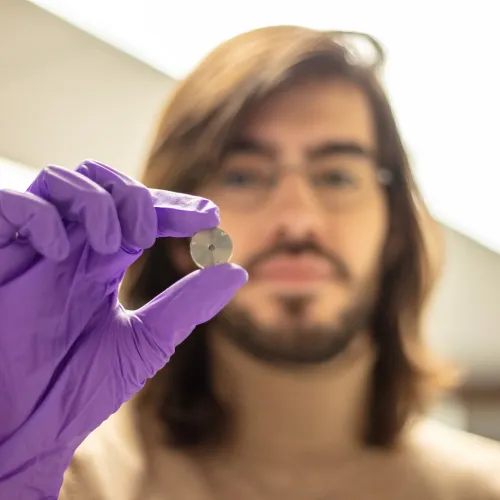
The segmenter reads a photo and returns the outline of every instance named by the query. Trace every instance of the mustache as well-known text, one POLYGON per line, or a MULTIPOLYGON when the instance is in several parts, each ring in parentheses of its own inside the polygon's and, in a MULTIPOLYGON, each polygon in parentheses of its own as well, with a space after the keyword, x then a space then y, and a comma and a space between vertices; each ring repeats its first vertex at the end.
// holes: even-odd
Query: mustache
POLYGON ((288 256, 300 256, 305 254, 318 256, 328 261, 331 265, 337 276, 344 281, 348 282, 351 278, 351 274, 347 265, 341 257, 334 253, 327 251, 319 246, 315 241, 295 241, 293 242, 281 242, 274 246, 256 255, 247 261, 244 266, 250 275, 260 265, 269 259, 285 255, 288 256))

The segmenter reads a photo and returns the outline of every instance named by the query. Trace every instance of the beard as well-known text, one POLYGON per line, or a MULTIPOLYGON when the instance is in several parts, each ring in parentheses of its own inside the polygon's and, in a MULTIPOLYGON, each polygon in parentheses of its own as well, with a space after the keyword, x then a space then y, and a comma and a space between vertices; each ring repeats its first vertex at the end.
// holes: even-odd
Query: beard
POLYGON ((228 305, 215 319, 215 329, 235 345, 258 360, 277 365, 315 365, 329 362, 344 353, 359 334, 370 329, 378 293, 377 279, 371 279, 355 288, 360 292, 355 293, 349 305, 329 323, 315 325, 309 321, 305 321, 307 309, 314 298, 306 296, 293 297, 283 296, 275 297, 288 319, 286 327, 265 327, 258 324, 253 318, 251 312, 232 304, 228 305))

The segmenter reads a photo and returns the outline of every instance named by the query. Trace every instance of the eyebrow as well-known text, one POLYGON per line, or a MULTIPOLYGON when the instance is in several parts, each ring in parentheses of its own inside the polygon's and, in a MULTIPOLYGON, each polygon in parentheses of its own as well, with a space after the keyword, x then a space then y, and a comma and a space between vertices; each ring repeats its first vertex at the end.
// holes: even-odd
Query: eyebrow
MULTIPOLYGON (((348 154, 365 157, 371 159, 375 159, 375 152, 369 148, 355 141, 327 140, 306 150, 306 155, 309 159, 314 160, 336 155, 348 154)), ((225 155, 242 154, 253 154, 270 158, 275 158, 277 155, 277 150, 272 144, 248 138, 241 137, 231 142, 225 151, 225 155)))

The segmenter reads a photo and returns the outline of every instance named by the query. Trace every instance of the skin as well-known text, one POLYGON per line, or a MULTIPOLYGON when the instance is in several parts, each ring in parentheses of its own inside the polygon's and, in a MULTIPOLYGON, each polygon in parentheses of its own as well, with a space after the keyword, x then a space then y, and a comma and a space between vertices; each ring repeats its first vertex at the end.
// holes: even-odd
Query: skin
MULTIPOLYGON (((220 396, 230 404, 234 413, 237 432, 229 446, 242 455, 279 462, 289 462, 291 456, 315 459, 312 464, 329 456, 336 460, 349 453, 359 438, 365 407, 366 387, 374 354, 367 337, 363 331, 346 352, 327 363, 313 364, 300 368, 280 368, 254 358, 236 346, 225 336, 216 331, 212 335, 212 351, 215 383, 220 396), (347 383, 353 386, 348 390, 349 399, 345 398, 347 383)), ((340 322, 340 316, 375 273, 386 238, 388 217, 382 190, 377 190, 369 201, 356 210, 332 214, 320 207, 306 181, 298 175, 290 175, 282 180, 264 209, 244 216, 226 209, 226 201, 209 190, 221 209, 222 225, 233 238, 235 249, 234 262, 244 263, 274 244, 278 239, 299 240, 311 238, 325 251, 333 252, 343 260, 353 277, 348 285, 335 276, 324 279, 309 277, 307 273, 294 279, 272 279, 259 272, 235 297, 232 306, 247 310, 259 327, 269 327, 274 334, 286 335, 296 317, 290 320, 279 299, 282 294, 293 294, 299 297, 306 293, 313 296, 301 318, 305 327, 340 322)), ((307 161, 307 152, 328 142, 351 141, 370 150, 375 149, 375 136, 370 108, 363 94, 349 83, 328 83, 303 85, 287 93, 274 97, 255 113, 243 130, 243 135, 257 142, 270 145, 275 152, 276 161, 288 165, 304 165, 307 161)), ((299 264, 292 262, 292 270, 299 264)))
MULTIPOLYGON (((262 361, 242 349, 231 337, 218 330, 211 332, 214 389, 232 412, 235 427, 221 446, 201 451, 174 451, 158 445, 159 439, 153 424, 149 425, 148 464, 140 464, 127 459, 127 453, 117 453, 113 459, 127 492, 138 486, 144 499, 290 500, 367 499, 500 499, 500 484, 493 471, 500 470, 500 453, 496 444, 439 426, 415 425, 404 437, 400 449, 392 451, 368 450, 362 445, 361 434, 367 411, 367 397, 375 354, 367 332, 361 330, 345 350, 326 362, 285 366, 262 361), (131 483, 134 474, 149 477, 144 483, 131 483)), ((202 194, 212 198, 221 208, 222 226, 232 237, 235 249, 233 261, 244 265, 282 239, 289 241, 312 239, 323 251, 335 254, 349 270, 350 280, 342 280, 334 271, 326 278, 314 278, 306 272, 291 279, 273 276, 272 265, 267 272, 255 270, 248 285, 239 291, 231 306, 249 314, 257 329, 277 338, 255 338, 259 342, 290 347, 281 337, 291 331, 300 336, 300 329, 293 329, 282 300, 284 294, 310 297, 298 318, 311 343, 319 342, 312 327, 341 324, 342 313, 360 298, 360 291, 375 280, 387 236, 388 214, 382 189, 374 190, 370 198, 356 209, 332 214, 320 207, 303 177, 294 174, 284 177, 263 209, 247 214, 231 211, 221 192, 210 186, 202 194)), ((328 141, 351 141, 367 149, 375 149, 375 131, 370 107, 364 95, 356 87, 344 82, 306 83, 273 97, 255 112, 241 133, 255 141, 264 142, 274 150, 274 160, 287 165, 304 165, 308 151, 328 141)), ((80 454, 89 453, 87 461, 67 474, 67 485, 77 485, 97 455, 92 449, 100 440, 116 441, 110 447, 118 450, 125 444, 115 439, 109 430, 119 419, 133 429, 136 424, 125 423, 127 408, 123 408, 87 441, 80 454)), ((179 266, 190 266, 185 255, 178 255, 179 266)), ((293 345, 303 346, 302 339, 295 338, 293 345)))
MULTIPOLYGON (((298 174, 290 174, 282 179, 263 208, 250 212, 232 211, 222 192, 208 190, 203 194, 211 195, 221 209, 221 224, 234 240, 234 262, 245 264, 280 241, 293 241, 314 240, 321 249, 335 253, 346 263, 355 284, 366 283, 376 269, 387 231, 387 213, 382 189, 376 189, 368 201, 359 208, 330 213, 320 205, 307 181, 298 174)), ((352 142, 367 150, 376 150, 375 134, 368 102, 360 91, 346 83, 304 84, 292 92, 276 96, 259 109, 243 129, 242 136, 271 149, 269 162, 307 169, 308 153, 320 149, 325 143, 352 142)), ((306 276, 280 280, 268 278, 264 268, 261 273, 256 271, 248 286, 244 287, 235 299, 234 304, 247 310, 259 325, 276 326, 282 324, 290 326, 290 318, 275 300, 275 296, 293 288, 296 295, 307 288, 315 297, 305 320, 311 324, 324 324, 336 319, 353 299, 353 290, 338 279, 315 280, 306 276)), ((261 163, 267 159, 265 154, 243 153, 230 155, 226 162, 228 168, 246 160, 261 163)), ((324 155, 334 163, 338 154, 324 155)))

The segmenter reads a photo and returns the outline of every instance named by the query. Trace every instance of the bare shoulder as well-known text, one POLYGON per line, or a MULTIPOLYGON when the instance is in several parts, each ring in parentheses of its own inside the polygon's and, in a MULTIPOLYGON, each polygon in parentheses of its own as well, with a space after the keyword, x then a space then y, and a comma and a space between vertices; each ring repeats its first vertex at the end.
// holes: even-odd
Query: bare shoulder
MULTIPOLYGON (((77 450, 70 465, 65 474, 59 500, 154 500, 163 499, 187 500, 208 498, 204 481, 195 465, 189 456, 165 446, 163 441, 153 433, 153 440, 145 440, 139 429, 140 418, 145 418, 136 411, 135 401, 125 404, 98 428, 90 434, 77 450)), ((151 431, 155 426, 155 422, 148 418, 143 422, 151 431)))
POLYGON ((461 500, 500 500, 500 443, 449 427, 433 420, 426 420, 415 426, 410 435, 410 453, 422 471, 436 477, 450 494, 450 498, 461 500))

